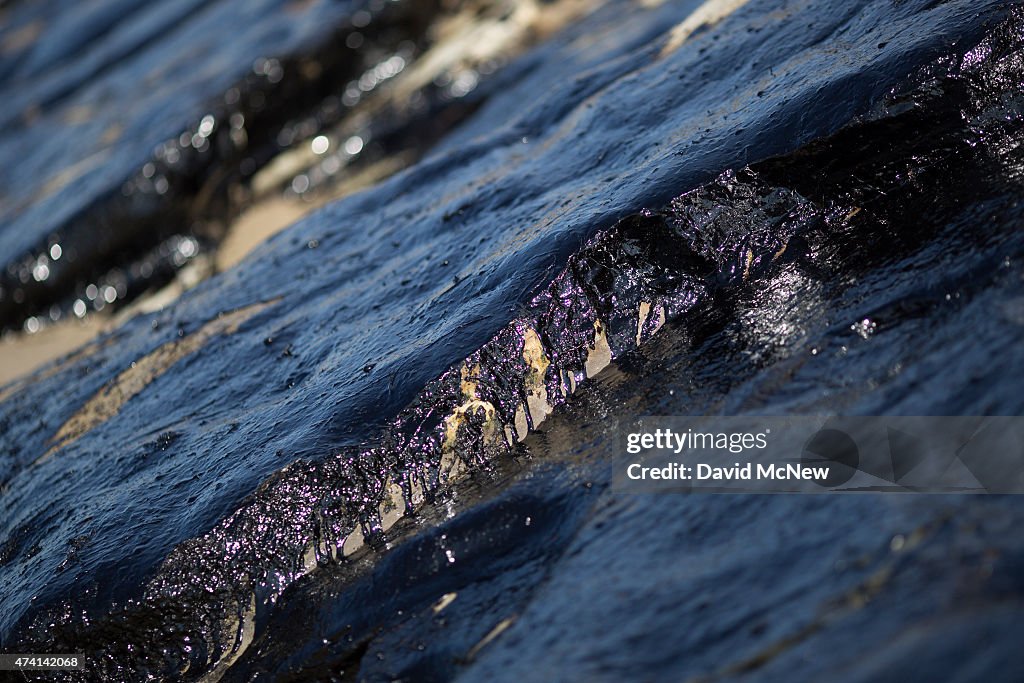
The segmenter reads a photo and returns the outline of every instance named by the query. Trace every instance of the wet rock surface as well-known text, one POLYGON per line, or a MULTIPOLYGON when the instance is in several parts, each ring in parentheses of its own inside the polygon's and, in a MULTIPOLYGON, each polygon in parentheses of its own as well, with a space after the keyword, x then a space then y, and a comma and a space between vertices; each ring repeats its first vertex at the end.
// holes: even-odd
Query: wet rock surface
POLYGON ((296 50, 300 44, 326 40, 326 28, 354 10, 350 3, 316 3, 315 11, 302 11, 302 18, 288 17, 292 2, 206 3, 183 1, 159 4, 121 1, 86 4, 18 2, 4 9, 8 36, 28 31, 42 38, 5 51, 4 113, 0 158, 4 158, 0 281, 0 319, 4 328, 20 328, 31 317, 47 320, 53 305, 55 316, 70 316, 132 296, 152 278, 159 282, 195 255, 197 242, 178 243, 197 226, 184 200, 210 182, 215 158, 244 153, 228 138, 226 121, 215 118, 228 104, 214 101, 238 81, 249 81, 248 102, 237 104, 245 114, 266 109, 255 99, 284 80, 281 64, 266 58, 296 50), (236 26, 232 41, 221 39, 226 26, 236 26))
MULTIPOLYGON (((190 263, 202 276, 229 223, 255 199, 281 189, 308 199, 370 165, 373 178, 406 166, 476 108, 502 80, 486 78, 524 47, 530 20, 508 3, 375 0, 199 3, 180 0, 159 5, 111 0, 72 10, 59 3, 17 3, 6 9, 1 55, 8 69, 0 89, 7 102, 0 152, 4 164, 0 210, 0 332, 23 329, 31 333, 52 323, 111 309, 165 284, 190 263), (448 24, 473 11, 506 42, 492 50, 435 49, 448 24), (391 83, 411 65, 409 78, 391 83)), ((581 0, 562 0, 560 22, 575 15, 581 0)))
POLYGON ((523 58, 519 75, 421 163, 365 193, 331 205, 273 239, 250 260, 200 286, 168 309, 133 321, 3 395, 3 582, 14 587, 0 605, 4 639, 91 653, 90 675, 363 680, 481 678, 620 679, 639 666, 656 678, 877 678, 917 662, 912 676, 1015 679, 1023 669, 1014 641, 1021 506, 1011 497, 618 496, 608 490, 615 415, 736 413, 1019 414, 1021 288, 1023 18, 1007 3, 750 3, 667 52, 673 31, 698 3, 645 8, 614 2, 523 58))

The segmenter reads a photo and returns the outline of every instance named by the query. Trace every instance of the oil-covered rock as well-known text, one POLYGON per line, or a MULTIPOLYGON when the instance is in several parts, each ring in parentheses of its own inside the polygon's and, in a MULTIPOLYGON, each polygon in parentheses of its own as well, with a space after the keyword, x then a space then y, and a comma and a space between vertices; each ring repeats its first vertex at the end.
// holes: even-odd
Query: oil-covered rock
POLYGON ((0 629, 25 648, 90 652, 87 676, 241 680, 622 679, 639 668, 660 679, 809 678, 869 679, 919 663, 912 673, 1013 680, 1022 669, 1013 634, 1022 507, 1011 497, 967 498, 620 496, 608 490, 616 414, 800 413, 1009 414, 1019 413, 1021 262, 1023 19, 1008 3, 748 3, 695 32, 680 31, 697 4, 611 3, 523 57, 517 76, 418 164, 367 191, 330 205, 275 237, 240 266, 209 280, 163 311, 142 316, 3 394, 3 581, 16 588, 0 602, 0 629), (987 656, 969 668, 965 663, 971 628, 986 632, 987 656))

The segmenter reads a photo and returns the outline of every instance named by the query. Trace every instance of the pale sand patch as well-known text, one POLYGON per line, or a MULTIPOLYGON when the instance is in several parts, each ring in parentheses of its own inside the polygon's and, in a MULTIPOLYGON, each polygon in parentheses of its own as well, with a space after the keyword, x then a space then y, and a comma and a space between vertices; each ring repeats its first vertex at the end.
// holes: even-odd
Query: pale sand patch
POLYGON ((605 0, 504 0, 490 3, 467 3, 465 9, 443 19, 431 29, 434 39, 434 45, 416 60, 401 76, 389 96, 396 101, 406 100, 439 75, 498 58, 511 58, 603 5, 605 0))
POLYGON ((57 323, 46 323, 36 333, 12 332, 0 337, 0 403, 30 382, 48 378, 70 363, 94 352, 100 346, 88 343, 97 337, 117 328, 136 315, 157 311, 169 304, 210 275, 212 271, 210 258, 201 255, 182 269, 174 280, 159 290, 140 298, 112 315, 92 312, 83 319, 67 318, 57 323), (48 363, 59 358, 64 360, 35 377, 31 375, 48 363))
MULTIPOLYGON (((288 162, 277 165, 273 162, 257 174, 253 184, 254 192, 257 196, 255 203, 230 224, 226 236, 218 248, 216 259, 217 272, 228 269, 241 261, 253 250, 265 241, 319 207, 371 186, 410 165, 415 159, 409 154, 399 153, 342 176, 325 191, 306 199, 282 196, 276 188, 285 183, 289 171, 302 167, 288 162), (256 190, 257 186, 264 188, 262 197, 256 190)), ((292 154, 302 157, 305 151, 283 152, 279 159, 292 154)))
MULTIPOLYGON (((55 324, 47 324, 35 333, 9 333, 0 338, 0 401, 5 400, 25 386, 31 375, 51 361, 68 355, 102 334, 116 328, 137 315, 161 310, 214 272, 228 269, 239 262, 262 242, 297 220, 318 205, 298 200, 289 200, 282 197, 271 197, 260 202, 243 213, 231 226, 215 257, 215 265, 210 257, 201 257, 181 270, 176 278, 164 287, 133 302, 113 316, 93 312, 82 320, 67 319, 55 324)), ((67 363, 62 363, 34 379, 45 379, 67 363)), ((67 361, 81 358, 81 351, 70 356, 67 361)))
MULTIPOLYGON (((662 57, 666 56, 682 46, 691 35, 703 26, 713 26, 746 4, 750 0, 708 0, 701 5, 682 22, 674 27, 671 32, 668 40, 661 52, 662 57)), ((645 0, 645 4, 649 6, 661 4, 661 0, 645 0)))
POLYGON ((307 213, 311 208, 310 204, 301 200, 274 196, 259 202, 242 213, 229 229, 216 254, 216 271, 223 271, 236 264, 263 242, 307 213))
MULTIPOLYGON (((71 352, 95 337, 107 328, 108 318, 92 316, 84 320, 77 320, 46 327, 34 334, 13 334, 0 339, 0 386, 5 385, 38 369, 48 362, 71 352)), ((0 388, 0 402, 24 384, 20 382, 12 386, 0 388)))
POLYGON ((46 453, 36 460, 36 464, 42 463, 59 450, 117 414, 122 406, 181 359, 201 349, 211 337, 234 334, 245 321, 276 303, 278 299, 248 305, 232 311, 221 313, 191 334, 165 343, 145 356, 131 362, 130 366, 105 385, 62 425, 50 441, 53 445, 46 453))

